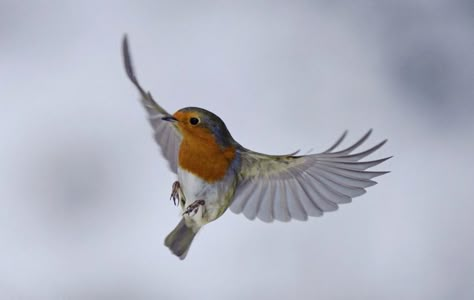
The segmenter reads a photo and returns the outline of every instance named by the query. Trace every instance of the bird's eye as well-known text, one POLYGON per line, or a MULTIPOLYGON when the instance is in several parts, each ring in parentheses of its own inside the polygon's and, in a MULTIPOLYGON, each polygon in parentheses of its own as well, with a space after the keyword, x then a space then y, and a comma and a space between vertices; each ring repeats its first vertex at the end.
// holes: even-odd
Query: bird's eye
POLYGON ((193 117, 191 117, 189 121, 191 125, 196 125, 200 122, 199 118, 193 117))

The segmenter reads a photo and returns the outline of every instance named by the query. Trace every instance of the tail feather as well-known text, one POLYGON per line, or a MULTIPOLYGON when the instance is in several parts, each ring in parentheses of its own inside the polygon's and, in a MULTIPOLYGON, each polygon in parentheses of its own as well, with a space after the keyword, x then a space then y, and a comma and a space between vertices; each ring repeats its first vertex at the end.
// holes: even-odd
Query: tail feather
POLYGON ((184 217, 173 231, 166 237, 164 244, 170 249, 172 253, 179 257, 181 260, 185 258, 192 242, 198 230, 188 226, 185 222, 184 217))

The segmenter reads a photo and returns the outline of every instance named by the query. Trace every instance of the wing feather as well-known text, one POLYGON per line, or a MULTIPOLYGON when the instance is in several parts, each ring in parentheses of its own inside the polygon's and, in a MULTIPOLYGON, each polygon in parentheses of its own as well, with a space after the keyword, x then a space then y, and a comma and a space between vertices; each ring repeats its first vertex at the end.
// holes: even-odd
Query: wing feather
POLYGON ((348 170, 363 171, 367 169, 377 165, 390 158, 384 158, 378 160, 363 162, 352 162, 332 161, 328 161, 324 159, 320 160, 317 161, 317 163, 331 167, 335 167, 348 170))
POLYGON ((331 195, 331 190, 324 183, 319 177, 313 175, 309 172, 306 173, 312 178, 305 183, 312 189, 313 193, 312 194, 312 198, 315 203, 320 209, 322 212, 333 211, 339 207, 334 203, 338 203, 335 198, 339 196, 331 195))
POLYGON ((275 200, 273 203, 273 216, 274 214, 276 220, 286 222, 290 220, 291 219, 289 211, 288 206, 286 195, 286 186, 283 182, 279 181, 276 182, 278 188, 275 193, 275 200))
POLYGON ((169 116, 171 115, 159 105, 153 98, 150 92, 146 92, 139 83, 134 71, 127 39, 125 35, 122 44, 122 48, 125 70, 128 77, 138 90, 141 96, 141 101, 144 107, 147 112, 149 121, 153 127, 155 140, 160 147, 162 154, 167 159, 170 169, 177 174, 177 157, 182 137, 176 127, 170 122, 162 120, 162 117, 169 116))
MULTIPOLYGON (((345 155, 336 156, 332 159, 338 160, 342 159, 345 161, 358 161, 363 158, 364 158, 377 150, 383 146, 387 141, 386 139, 378 144, 367 150, 355 154, 345 155)), ((333 158, 327 158, 327 160, 331 159, 333 158)))
POLYGON ((248 181, 240 182, 239 184, 240 188, 239 189, 235 191, 234 197, 232 202, 233 212, 236 213, 242 213, 244 209, 246 204, 250 197, 250 195, 248 192, 251 187, 249 186, 251 185, 250 180, 246 180, 248 181))
POLYGON ((260 200, 261 200, 260 196, 262 191, 262 183, 257 181, 258 182, 253 183, 252 186, 251 190, 249 191, 250 195, 250 199, 246 203, 244 209, 244 215, 248 218, 252 220, 256 218, 258 212, 259 204, 260 200))
POLYGON ((275 197, 275 190, 276 192, 275 183, 272 181, 267 181, 267 184, 265 184, 267 188, 266 192, 262 195, 262 199, 261 199, 258 211, 258 218, 261 220, 265 222, 269 222, 273 221, 274 217, 273 212, 273 204, 275 197))
POLYGON ((376 183, 375 181, 363 179, 357 179, 330 172, 322 168, 317 168, 319 169, 314 170, 314 172, 321 176, 322 176, 340 185, 351 186, 359 186, 365 188, 375 185, 376 183))
POLYGON ((329 190, 335 193, 337 193, 345 195, 352 198, 355 197, 359 196, 365 193, 365 189, 357 187, 350 186, 344 185, 340 185, 330 180, 329 180, 322 176, 319 176, 319 180, 326 188, 326 190, 329 190))
POLYGON ((329 148, 323 152, 321 153, 329 153, 338 147, 345 138, 347 135, 348 131, 346 130, 345 130, 338 140, 329 148))
MULTIPOLYGON (((329 154, 333 156, 338 155, 346 155, 350 153, 360 146, 360 145, 366 141, 371 134, 372 133, 372 129, 370 129, 366 134, 355 143, 351 146, 343 150, 336 152, 332 152, 330 153, 329 154)), ((323 154, 328 154, 327 152, 323 154)))
POLYGON ((344 169, 336 167, 330 167, 320 164, 322 165, 318 165, 318 168, 326 170, 336 175, 340 175, 355 179, 364 179, 369 180, 375 177, 383 175, 389 172, 384 171, 359 171, 344 169))
POLYGON ((321 198, 323 200, 319 200, 319 202, 323 202, 330 203, 323 207, 323 203, 319 204, 321 208, 325 209, 322 211, 331 211, 335 210, 339 207, 333 204, 338 204, 347 203, 351 201, 350 197, 332 188, 327 184, 318 176, 312 175, 312 173, 308 172, 310 178, 308 182, 308 186, 312 187, 314 194, 320 196, 315 199, 321 198))
POLYGON ((305 210, 308 216, 322 216, 323 212, 319 206, 317 206, 311 195, 312 193, 310 187, 302 183, 303 182, 305 181, 304 175, 297 178, 296 179, 298 186, 294 188, 300 190, 304 193, 304 197, 301 198, 302 203, 305 210))
POLYGON ((235 213, 243 212, 245 216, 252 220, 258 217, 261 221, 269 222, 276 220, 285 222, 292 219, 305 220, 310 216, 321 216, 325 212, 337 210, 339 204, 350 203, 352 199, 366 193, 366 188, 377 184, 372 178, 388 173, 383 171, 370 171, 366 170, 386 161, 390 157, 369 161, 359 161, 381 148, 387 142, 385 140, 366 150, 355 154, 350 154, 365 142, 373 130, 369 130, 366 134, 352 145, 340 151, 334 151, 346 137, 347 131, 327 150, 321 153, 299 156, 293 154, 287 155, 267 155, 262 153, 254 152, 242 147, 239 151, 242 158, 241 171, 239 175, 239 181, 234 198, 230 208, 235 213))
POLYGON ((287 199, 291 199, 293 196, 295 201, 288 201, 289 205, 289 208, 292 219, 300 220, 301 221, 307 220, 308 215, 303 205, 303 200, 306 196, 303 189, 298 188, 299 183, 297 177, 293 178, 291 183, 287 185, 287 190, 286 188, 287 193, 286 195, 287 199))

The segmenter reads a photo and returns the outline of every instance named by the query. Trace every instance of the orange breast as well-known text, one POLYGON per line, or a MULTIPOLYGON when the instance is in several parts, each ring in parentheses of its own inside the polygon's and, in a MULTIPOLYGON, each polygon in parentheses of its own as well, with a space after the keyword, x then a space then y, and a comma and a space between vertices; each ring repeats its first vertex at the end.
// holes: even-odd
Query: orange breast
POLYGON ((210 183, 220 180, 225 176, 227 171, 235 156, 235 147, 230 147, 223 149, 216 143, 215 138, 211 135, 207 138, 197 137, 184 134, 179 153, 179 163, 180 167, 196 175, 210 183))

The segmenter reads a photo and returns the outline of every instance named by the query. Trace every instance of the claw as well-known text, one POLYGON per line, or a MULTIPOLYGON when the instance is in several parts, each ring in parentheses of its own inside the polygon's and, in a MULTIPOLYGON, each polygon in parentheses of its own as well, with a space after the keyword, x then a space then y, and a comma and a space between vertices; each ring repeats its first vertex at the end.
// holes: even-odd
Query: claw
POLYGON ((195 201, 187 207, 185 211, 183 212, 183 216, 187 214, 188 216, 195 215, 198 211, 200 206, 202 206, 206 203, 205 202, 204 200, 197 200, 195 201))
POLYGON ((172 199, 174 204, 176 207, 179 203, 180 199, 180 195, 179 193, 180 189, 180 185, 179 181, 175 181, 172 186, 172 192, 170 198, 171 201, 172 199))

